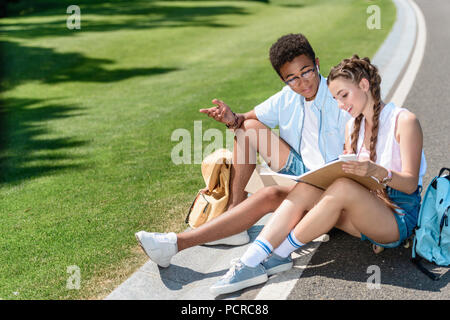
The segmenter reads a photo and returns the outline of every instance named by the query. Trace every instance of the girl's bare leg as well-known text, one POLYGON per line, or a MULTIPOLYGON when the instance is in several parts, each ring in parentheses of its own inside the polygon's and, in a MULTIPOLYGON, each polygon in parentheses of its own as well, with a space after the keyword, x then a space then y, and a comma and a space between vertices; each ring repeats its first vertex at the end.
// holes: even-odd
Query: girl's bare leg
POLYGON ((342 178, 335 181, 323 194, 319 202, 297 225, 294 230, 294 234, 297 239, 303 243, 307 243, 327 232, 335 226, 340 229, 356 237, 360 237, 362 233, 379 243, 390 243, 398 240, 400 236, 394 213, 378 198, 361 185, 347 178, 342 178))
POLYGON ((286 198, 276 210, 271 218, 259 235, 261 237, 268 240, 274 248, 278 247, 292 230, 305 215, 310 210, 311 210, 318 201, 323 193, 323 190, 304 183, 298 183, 292 191, 288 194, 286 198))
POLYGON ((214 219, 197 228, 181 233, 177 234, 177 241, 178 251, 194 246, 221 239, 238 233, 248 229, 256 223, 261 218, 266 214, 275 210, 287 196, 289 192, 293 187, 271 186, 262 189, 236 206, 214 219))

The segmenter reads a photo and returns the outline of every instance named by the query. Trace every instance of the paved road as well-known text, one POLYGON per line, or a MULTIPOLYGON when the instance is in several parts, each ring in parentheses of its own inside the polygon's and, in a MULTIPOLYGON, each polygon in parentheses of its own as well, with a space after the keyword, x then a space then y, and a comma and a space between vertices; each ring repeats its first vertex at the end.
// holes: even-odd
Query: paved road
MULTIPOLYGON (((411 249, 402 248, 386 250, 378 255, 373 254, 368 242, 363 242, 335 229, 330 234, 331 241, 321 244, 287 299, 433 299, 450 299, 450 272, 446 272, 440 281, 433 282, 416 269, 409 260, 411 256, 411 249), (375 273, 367 268, 373 265, 380 267, 381 283, 380 289, 368 289, 367 280, 375 273)), ((444 165, 450 168, 450 22, 450 0, 415 0, 425 16, 427 31, 427 42, 423 60, 412 88, 408 95, 404 105, 419 117, 424 133, 424 148, 428 164, 428 170, 424 180, 425 187, 444 165)), ((440 272, 448 271, 441 267, 440 272)))

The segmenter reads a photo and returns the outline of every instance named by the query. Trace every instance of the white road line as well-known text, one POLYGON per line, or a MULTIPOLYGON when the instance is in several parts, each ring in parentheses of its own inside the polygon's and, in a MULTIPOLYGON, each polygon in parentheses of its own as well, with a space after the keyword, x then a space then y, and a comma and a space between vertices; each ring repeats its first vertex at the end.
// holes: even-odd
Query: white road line
POLYGON ((325 242, 329 240, 329 236, 325 234, 316 239, 305 248, 307 249, 299 249, 298 252, 293 252, 292 257, 295 263, 292 269, 288 271, 277 274, 271 277, 261 290, 255 298, 255 300, 286 300, 286 299, 292 290, 306 268, 315 252, 322 242, 325 242))
POLYGON ((407 0, 413 8, 416 16, 417 22, 417 34, 416 43, 414 49, 413 54, 410 60, 409 65, 402 78, 395 92, 392 97, 391 101, 395 103, 398 106, 402 106, 413 84, 421 64, 424 55, 426 42, 426 26, 425 19, 421 10, 413 0, 407 0))
POLYGON ((409 59, 412 54, 416 40, 417 32, 417 21, 414 10, 408 0, 393 0, 396 10, 396 20, 389 34, 385 40, 371 60, 372 63, 378 67, 382 79, 381 86, 381 93, 382 99, 386 100, 391 90, 395 91, 395 85, 400 79, 402 74, 402 70, 406 70, 409 59))

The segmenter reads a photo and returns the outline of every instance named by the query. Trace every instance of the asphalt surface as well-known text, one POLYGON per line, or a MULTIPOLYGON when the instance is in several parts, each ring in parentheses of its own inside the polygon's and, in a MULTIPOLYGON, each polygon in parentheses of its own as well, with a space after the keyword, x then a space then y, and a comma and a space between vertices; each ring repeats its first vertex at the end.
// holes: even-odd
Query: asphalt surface
MULTIPOLYGON (((331 230, 330 241, 320 245, 288 297, 288 300, 309 299, 353 299, 381 299, 385 300, 398 299, 406 300, 421 299, 450 299, 450 273, 447 268, 434 268, 429 264, 428 268, 443 275, 439 281, 432 281, 415 267, 411 262, 411 249, 402 247, 386 250, 377 255, 373 253, 368 242, 363 242, 338 230, 331 230), (380 284, 379 288, 373 287, 374 281, 376 267, 378 267, 380 284)), ((424 181, 424 186, 428 185, 432 178, 437 175, 442 166, 450 167, 450 31, 450 0, 415 0, 425 16, 427 31, 427 43, 421 66, 403 106, 417 115, 421 123, 424 135, 424 151, 427 159, 428 169, 424 181)), ((247 291, 247 297, 253 295, 252 291, 247 291)))

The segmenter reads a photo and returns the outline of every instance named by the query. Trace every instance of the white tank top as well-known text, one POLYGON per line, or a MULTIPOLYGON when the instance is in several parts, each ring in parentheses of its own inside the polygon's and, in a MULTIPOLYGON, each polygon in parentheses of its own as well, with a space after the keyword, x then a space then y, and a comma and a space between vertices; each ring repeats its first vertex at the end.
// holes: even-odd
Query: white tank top
MULTIPOLYGON (((395 137, 395 132, 398 115, 408 109, 396 107, 392 102, 385 105, 380 114, 379 122, 378 141, 377 139, 376 154, 377 154, 376 163, 388 169, 398 172, 402 172, 402 164, 400 150, 400 146, 395 137)), ((368 151, 363 145, 365 130, 365 122, 363 117, 361 123, 357 147, 357 154, 366 159, 368 151)), ((425 174, 427 166, 425 156, 422 149, 421 161, 419 175, 418 185, 422 186, 423 178, 425 174)), ((353 128, 355 119, 353 118, 349 120, 349 133, 353 132, 353 128)))

